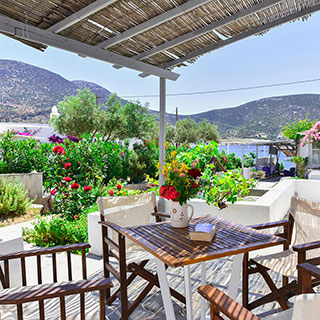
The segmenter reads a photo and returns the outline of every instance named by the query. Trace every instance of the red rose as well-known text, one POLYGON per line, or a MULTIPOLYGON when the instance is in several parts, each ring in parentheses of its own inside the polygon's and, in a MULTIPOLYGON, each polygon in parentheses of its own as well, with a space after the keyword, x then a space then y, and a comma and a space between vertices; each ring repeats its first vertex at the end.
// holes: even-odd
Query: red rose
POLYGON ((74 219, 77 219, 78 217, 78 215, 74 215, 74 219))
POLYGON ((69 162, 64 164, 64 168, 67 169, 71 167, 71 163, 69 162))
POLYGON ((51 190, 50 193, 51 195, 55 195, 57 191, 55 188, 51 190))
POLYGON ((65 177, 64 176, 63 181, 69 182, 73 180, 69 177, 65 177))
POLYGON ((122 187, 119 183, 117 186, 118 191, 119 190, 123 189, 122 188, 122 187))
POLYGON ((196 188, 198 185, 195 180, 194 183, 192 187, 192 188, 196 188))
POLYGON ((86 186, 83 188, 85 192, 87 192, 91 190, 93 188, 90 186, 86 186))
POLYGON ((65 154, 65 152, 64 148, 59 145, 58 145, 53 148, 53 152, 57 154, 65 154))
POLYGON ((79 189, 79 187, 80 187, 78 183, 74 183, 71 185, 71 189, 79 189))
POLYGON ((201 173, 199 169, 191 169, 188 171, 188 175, 189 175, 193 178, 195 179, 200 176, 201 176, 201 173))
POLYGON ((166 199, 171 200, 177 200, 177 198, 181 196, 181 194, 177 192, 174 186, 171 186, 168 190, 166 194, 166 199))
POLYGON ((111 197, 112 196, 114 195, 114 192, 111 190, 109 190, 108 193, 111 197))

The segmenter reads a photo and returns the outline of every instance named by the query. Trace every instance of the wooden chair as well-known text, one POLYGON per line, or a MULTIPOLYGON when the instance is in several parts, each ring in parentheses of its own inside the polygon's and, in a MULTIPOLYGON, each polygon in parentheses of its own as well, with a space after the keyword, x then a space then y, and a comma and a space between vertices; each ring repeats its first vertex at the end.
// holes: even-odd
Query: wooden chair
POLYGON ((91 246, 87 243, 63 246, 28 250, 10 254, 0 255, 0 262, 3 262, 4 269, 0 267, 0 279, 3 289, 0 289, 0 320, 25 319, 38 319, 43 320, 64 319, 105 319, 105 292, 113 286, 109 279, 87 280, 86 258, 85 253, 86 249, 91 246), (80 281, 73 281, 71 251, 75 250, 81 250, 82 256, 82 276, 84 280, 80 281), (20 259, 21 269, 22 286, 10 288, 10 260, 20 259), (67 259, 68 281, 58 282, 57 257, 57 253, 67 252, 67 259), (41 265, 41 257, 45 255, 51 255, 52 263, 52 283, 43 283, 43 271, 41 265), (37 266, 36 270, 27 270, 26 263, 26 258, 36 258, 37 266), (29 273, 37 273, 37 285, 27 285, 29 273), (91 295, 91 291, 99 291, 99 304, 91 295))
MULTIPOLYGON (((273 315, 271 316, 260 318, 215 287, 208 284, 198 288, 199 294, 209 301, 210 305, 210 310, 211 320, 221 320, 226 319, 221 316, 221 313, 231 320, 272 320, 285 320, 298 319, 315 320, 319 318, 318 316, 320 311, 320 295, 311 294, 303 294, 296 297, 293 309, 289 309, 273 315)), ((320 281, 320 268, 310 263, 298 264, 297 268, 299 272, 299 279, 298 279, 300 291, 302 293, 312 293, 312 278, 315 277, 320 281)))
MULTIPOLYGON (((277 300, 283 310, 288 309, 287 299, 297 294, 298 290, 297 278, 300 272, 296 268, 297 264, 305 263, 306 259, 314 258, 316 262, 320 259, 315 257, 320 257, 320 237, 319 233, 320 227, 320 204, 305 200, 294 196, 291 201, 291 206, 288 220, 281 221, 251 226, 253 228, 261 230, 280 227, 284 228, 283 232, 276 234, 287 239, 282 252, 257 257, 249 261, 248 254, 244 254, 243 267, 243 306, 250 310, 272 301, 277 300), (263 297, 249 303, 248 298, 248 291, 249 275, 259 272, 272 292, 263 297), (268 272, 270 269, 279 273, 283 276, 282 287, 277 288, 268 272)), ((313 281, 312 286, 317 286, 320 282, 320 278, 313 281)))
MULTIPOLYGON (((111 272, 119 282, 121 286, 111 294, 111 289, 107 290, 106 302, 110 306, 118 297, 121 302, 121 307, 122 319, 127 319, 139 305, 154 286, 159 287, 158 277, 154 274, 144 268, 150 259, 155 257, 141 247, 126 239, 119 231, 123 228, 150 223, 150 217, 154 216, 157 222, 161 222, 161 217, 169 217, 168 214, 157 212, 156 197, 155 192, 150 192, 145 194, 126 197, 115 197, 99 198, 97 202, 99 207, 101 219, 103 244, 103 252, 104 274, 106 278, 110 277, 111 272), (128 287, 138 275, 147 281, 146 285, 135 300, 129 304, 128 297, 128 287), (111 257, 115 258, 119 264, 119 272, 110 262, 111 257), (129 278, 126 273, 130 273, 129 278)), ((180 294, 172 289, 171 294, 180 301, 185 303, 185 298, 180 294)))

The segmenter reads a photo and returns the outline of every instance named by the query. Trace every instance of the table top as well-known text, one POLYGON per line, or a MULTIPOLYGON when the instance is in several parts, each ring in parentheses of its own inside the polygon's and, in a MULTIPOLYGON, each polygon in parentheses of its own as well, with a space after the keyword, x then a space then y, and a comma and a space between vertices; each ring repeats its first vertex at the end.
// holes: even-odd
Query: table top
POLYGON ((190 221, 189 227, 185 228, 172 228, 169 221, 125 228, 121 229, 121 233, 136 243, 171 267, 177 267, 201 262, 232 255, 251 251, 285 243, 285 239, 269 234, 238 224, 234 223, 222 218, 209 215, 197 217, 190 221), (193 231, 197 223, 212 223, 216 225, 216 233, 211 242, 193 241, 189 240, 189 231, 193 231))

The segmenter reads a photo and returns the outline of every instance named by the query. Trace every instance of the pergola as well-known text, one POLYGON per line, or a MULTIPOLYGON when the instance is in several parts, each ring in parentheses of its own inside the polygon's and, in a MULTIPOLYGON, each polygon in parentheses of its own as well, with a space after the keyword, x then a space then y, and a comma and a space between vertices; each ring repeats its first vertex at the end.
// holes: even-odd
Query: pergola
MULTIPOLYGON (((0 5, 0 32, 40 50, 44 50, 49 46, 76 53, 83 57, 90 57, 114 64, 115 69, 125 67, 139 71, 142 78, 151 75, 160 77, 160 163, 163 164, 165 153, 164 147, 165 137, 166 88, 166 79, 176 81, 180 75, 172 71, 176 67, 185 66, 194 63, 199 56, 254 35, 260 35, 272 28, 297 19, 304 19, 320 9, 320 0, 153 0, 21 0, 1 0, 0 5)), ((163 178, 160 173, 160 185, 163 178)))

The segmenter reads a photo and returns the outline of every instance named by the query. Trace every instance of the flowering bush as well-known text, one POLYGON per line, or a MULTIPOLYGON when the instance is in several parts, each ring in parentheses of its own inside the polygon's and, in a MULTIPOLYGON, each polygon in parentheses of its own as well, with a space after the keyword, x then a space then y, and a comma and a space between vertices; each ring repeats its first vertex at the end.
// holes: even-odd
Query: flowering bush
POLYGON ((179 158, 176 151, 172 151, 170 155, 171 156, 167 156, 165 166, 164 164, 162 172, 165 178, 165 185, 161 186, 159 193, 160 196, 168 200, 178 201, 181 205, 187 202, 190 198, 195 197, 199 189, 199 179, 201 175, 200 169, 200 160, 196 158, 191 162, 189 166, 184 162, 176 160, 179 158))
POLYGON ((310 130, 305 131, 305 135, 302 142, 302 146, 303 146, 308 143, 310 143, 316 145, 318 148, 320 145, 320 123, 319 121, 315 123, 310 130))
POLYGON ((118 180, 114 179, 111 179, 107 186, 103 191, 103 196, 115 197, 118 196, 127 196, 137 194, 139 194, 143 192, 141 190, 131 189, 125 188, 125 184, 122 182, 118 180))
POLYGON ((226 208, 227 206, 226 202, 231 202, 232 204, 239 200, 245 196, 249 195, 249 188, 252 188, 255 184, 255 180, 251 179, 245 179, 239 170, 228 171, 219 177, 219 176, 212 174, 212 171, 209 166, 205 170, 202 177, 205 181, 203 192, 205 197, 208 204, 213 204, 221 209, 226 208))
POLYGON ((250 173, 251 178, 258 180, 259 180, 265 177, 265 171, 261 170, 253 169, 250 173))

